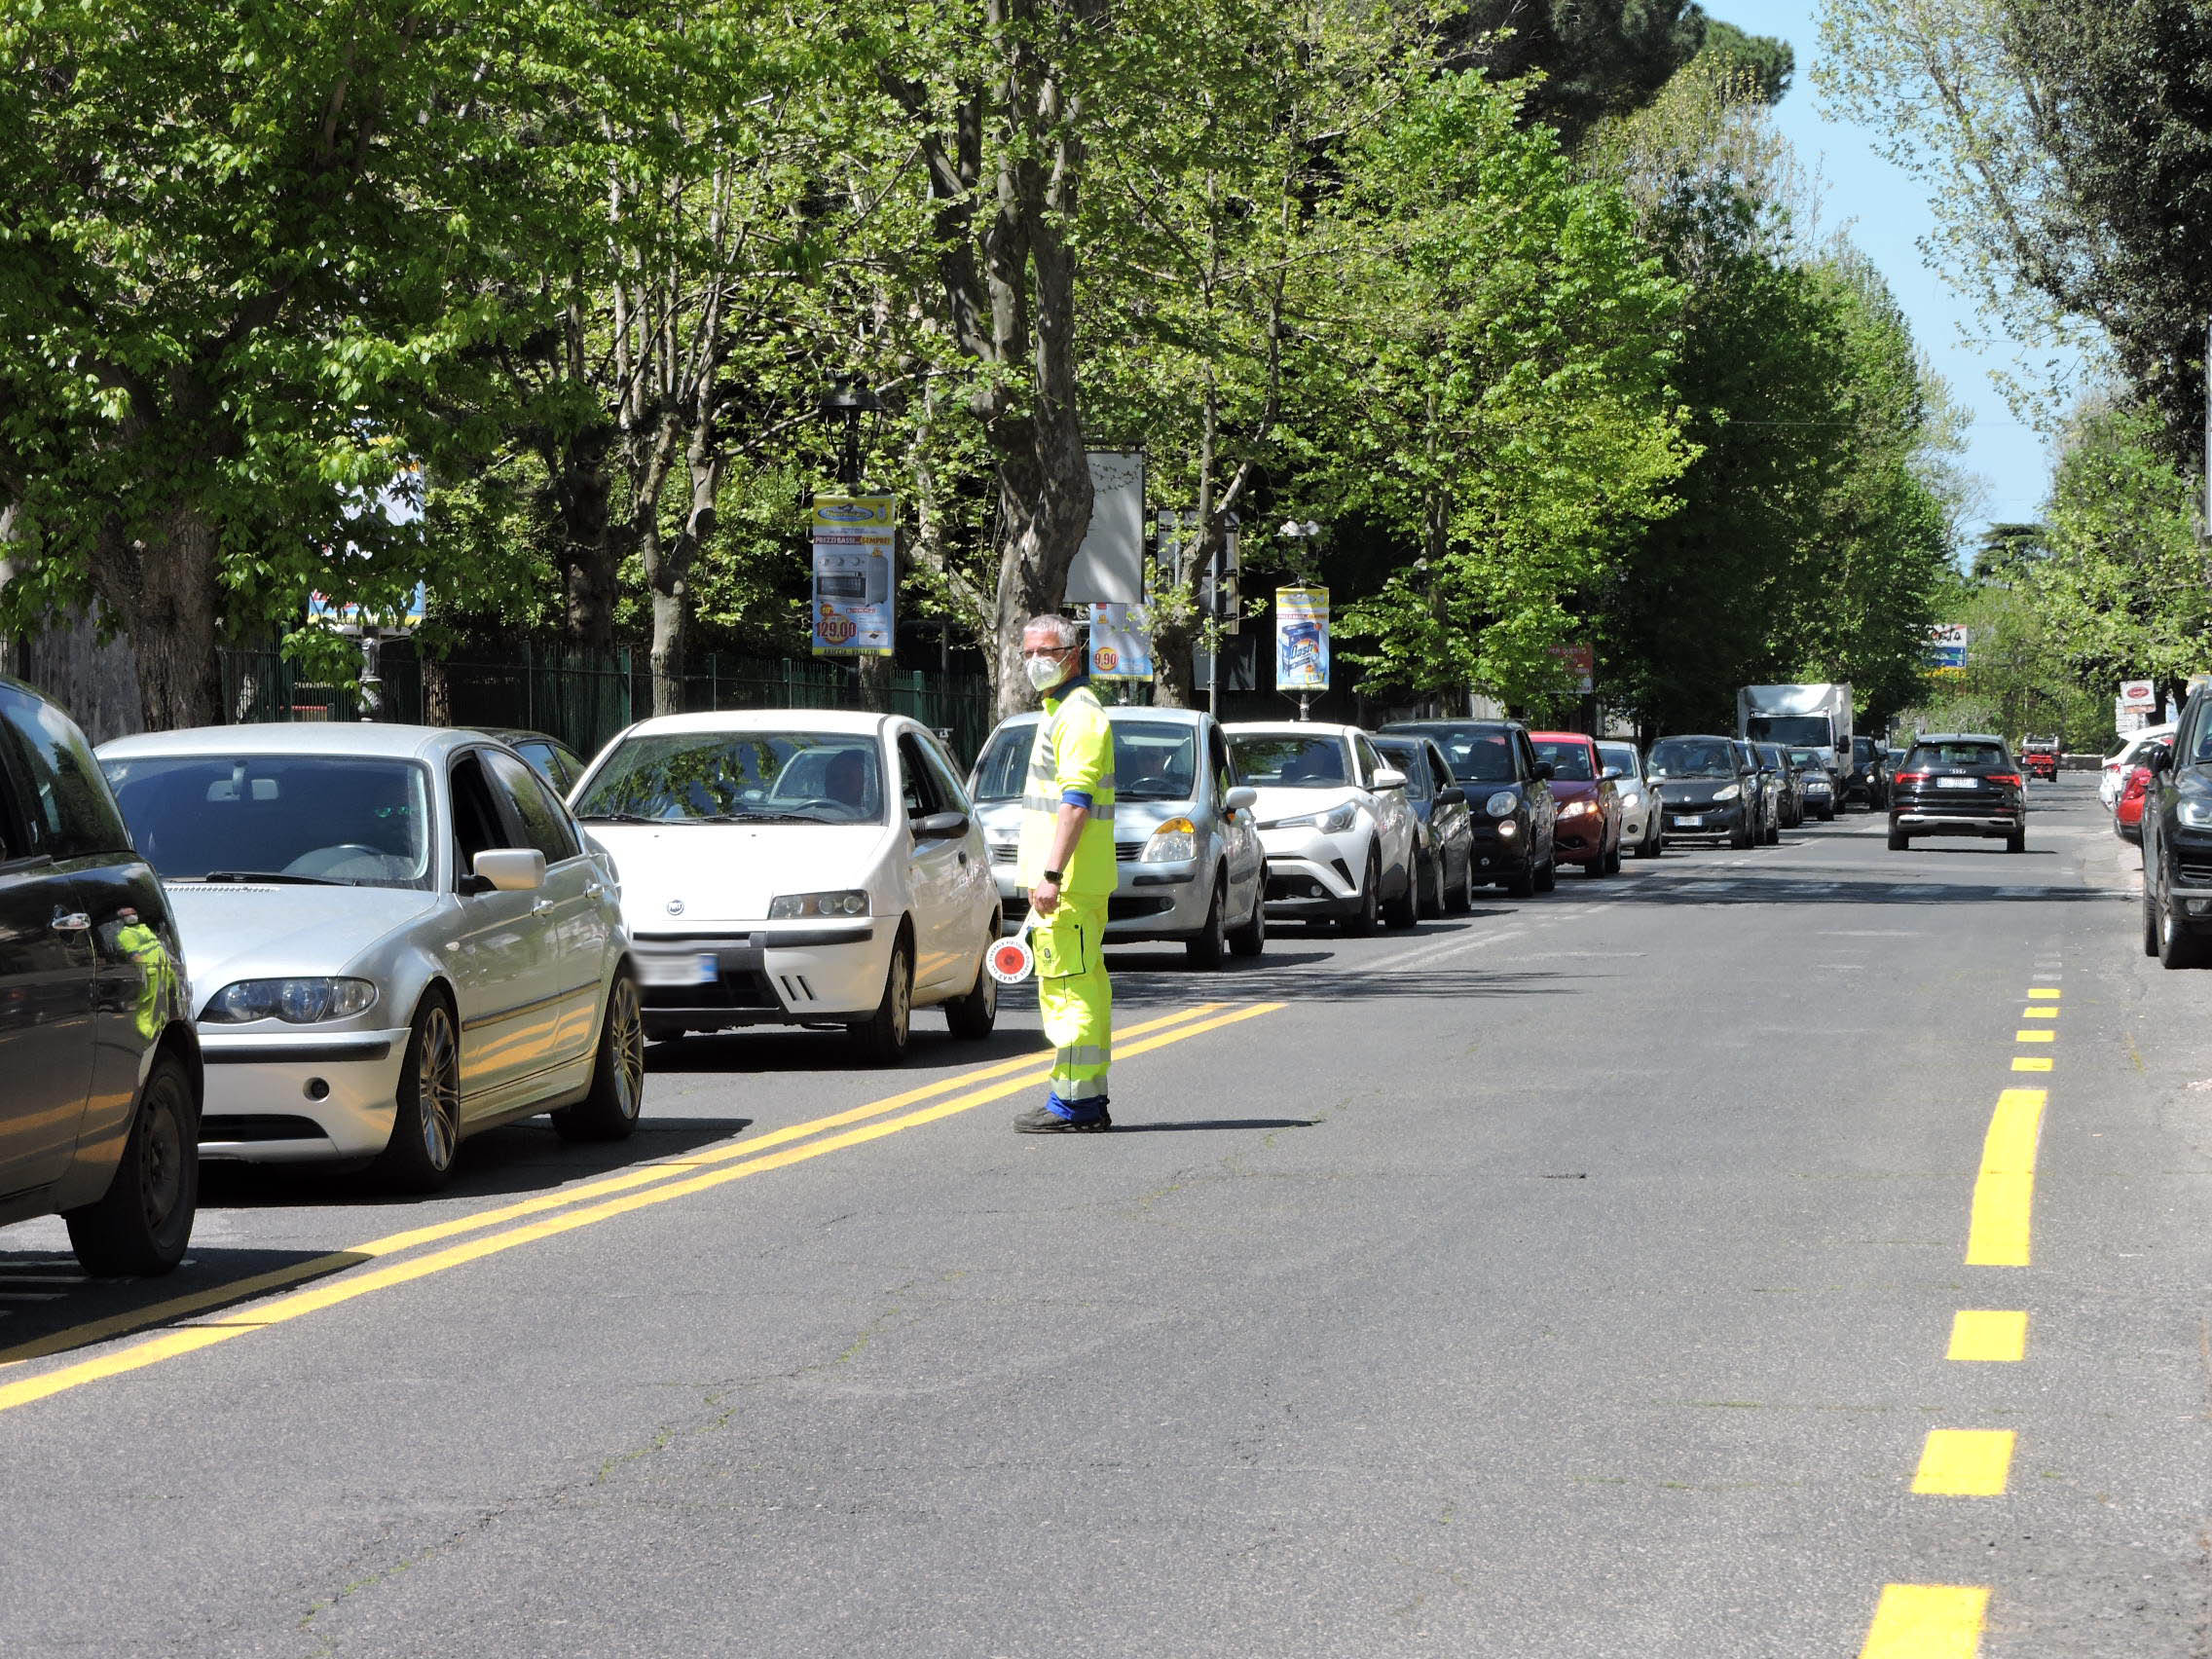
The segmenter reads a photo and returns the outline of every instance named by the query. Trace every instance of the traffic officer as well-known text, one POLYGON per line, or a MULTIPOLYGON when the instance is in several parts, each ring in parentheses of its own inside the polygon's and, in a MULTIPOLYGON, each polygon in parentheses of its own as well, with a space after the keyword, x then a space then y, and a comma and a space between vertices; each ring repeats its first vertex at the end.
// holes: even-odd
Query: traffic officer
POLYGON ((1015 1118, 1014 1128, 1025 1133, 1097 1132, 1112 1126, 1108 1111, 1111 990, 1101 950, 1108 904, 1118 880, 1113 831, 1116 780, 1111 728, 1088 681, 1084 647, 1076 625, 1054 614, 1031 618, 1022 635, 1023 670, 1044 699, 1024 787, 1016 882, 1028 889, 1036 922, 1031 933, 1044 1028, 1055 1051, 1047 1101, 1015 1118))

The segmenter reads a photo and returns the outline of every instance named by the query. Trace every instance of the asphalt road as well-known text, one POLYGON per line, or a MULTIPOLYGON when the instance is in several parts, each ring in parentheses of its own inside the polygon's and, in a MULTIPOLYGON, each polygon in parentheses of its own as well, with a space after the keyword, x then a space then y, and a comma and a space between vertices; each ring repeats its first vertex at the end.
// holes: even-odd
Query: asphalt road
POLYGON ((1257 968, 1196 976, 1173 953, 1121 952, 1113 1135, 1017 1138, 1007 1120, 1037 1091, 1035 1009, 1010 1006, 991 1044, 956 1044, 927 1015, 912 1064, 895 1075, 848 1065, 834 1037, 754 1034, 655 1051, 645 1133, 611 1159, 565 1148, 539 1124, 471 1142, 452 1194, 393 1202, 350 1182, 212 1182, 189 1267, 161 1284, 85 1285, 51 1222, 0 1232, 0 1649, 11 1655, 1373 1655, 1957 1658, 1990 1656, 2212 1653, 2206 1213, 2212 1210, 2212 974, 2167 974, 2141 954, 2128 874, 2084 781, 2039 788, 2028 854, 1949 841, 1892 855, 1864 814, 1751 852, 1692 851, 1367 941, 1284 930, 1257 968))

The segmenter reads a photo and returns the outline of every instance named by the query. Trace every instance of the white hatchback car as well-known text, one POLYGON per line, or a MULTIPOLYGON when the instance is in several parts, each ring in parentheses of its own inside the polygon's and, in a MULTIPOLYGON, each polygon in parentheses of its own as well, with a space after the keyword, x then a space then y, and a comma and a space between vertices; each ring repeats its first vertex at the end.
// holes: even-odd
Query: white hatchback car
POLYGON ((2099 785, 2099 799, 2109 812, 2115 808, 2124 786, 2126 777, 2148 750, 2162 739, 2171 739, 2177 728, 2176 721, 2146 726, 2128 736, 2115 753, 2103 760, 2099 785))
POLYGON ((190 997, 207 1078, 199 1143, 202 1160, 290 1163, 376 1160, 393 1185, 427 1192, 447 1181, 461 1138, 548 1109, 570 1138, 623 1138, 634 1128, 643 1098, 644 1036, 610 864, 582 840, 559 799, 517 753, 475 732, 378 724, 276 723, 194 729, 115 739, 97 751, 136 846, 165 879, 192 973, 190 997))
POLYGON ((913 1007, 941 1004, 955 1036, 984 1038, 995 1024, 998 983, 984 969, 985 950, 1000 935, 1000 902, 983 837, 957 771, 933 732, 904 717, 847 711, 756 710, 651 718, 623 731, 599 754, 571 796, 578 820, 616 862, 643 991, 646 1031, 657 1038, 767 1023, 847 1028, 870 1058, 890 1062, 904 1055, 913 1007))
POLYGON ((1356 726, 1306 722, 1251 723, 1225 726, 1235 781, 1256 791, 1254 810, 1267 859, 1269 910, 1284 919, 1336 920, 1351 933, 1372 933, 1380 917, 1392 926, 1412 926, 1417 919, 1416 823, 1403 773, 1386 765, 1366 732, 1356 726))

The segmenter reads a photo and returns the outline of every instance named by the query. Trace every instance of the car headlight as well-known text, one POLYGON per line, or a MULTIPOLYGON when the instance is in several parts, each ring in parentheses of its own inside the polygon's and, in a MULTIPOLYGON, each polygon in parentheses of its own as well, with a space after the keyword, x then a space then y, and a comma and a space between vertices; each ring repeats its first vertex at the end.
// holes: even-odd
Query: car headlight
POLYGON ((298 1025, 353 1017, 371 1009, 378 1001, 378 989, 372 981, 347 977, 299 977, 243 980, 229 984, 211 998, 200 1018, 213 1023, 243 1023, 274 1018, 298 1025))
POLYGON ((1198 833, 1196 825, 1188 818, 1179 817, 1162 822, 1147 840, 1140 856, 1140 863, 1190 862, 1198 857, 1198 833))
POLYGON ((1558 817, 1562 819, 1573 818, 1596 813, 1599 809, 1597 802, 1587 799, 1577 799, 1568 802, 1560 808, 1558 817))
POLYGON ((2179 823, 2194 828, 2212 828, 2212 800, 2193 796, 2181 799, 2176 805, 2176 816, 2179 823))
POLYGON ((810 918, 847 918, 865 916, 869 913, 869 898, 866 890, 842 890, 811 894, 779 896, 772 899, 767 913, 768 920, 791 920, 810 918))
POLYGON ((1712 799, 1716 802, 1733 800, 1739 798, 1741 793, 1741 789, 1739 785, 1731 784, 1715 792, 1712 799))
POLYGON ((1355 803, 1346 802, 1324 813, 1308 815, 1279 821, 1274 827, 1279 829, 1306 828, 1315 829, 1325 833, 1338 833, 1350 830, 1357 820, 1357 809, 1355 803))
POLYGON ((1502 818, 1510 816, 1518 806, 1519 798, 1515 792, 1508 790, 1501 790, 1493 793, 1484 804, 1484 811, 1492 817, 1502 818))

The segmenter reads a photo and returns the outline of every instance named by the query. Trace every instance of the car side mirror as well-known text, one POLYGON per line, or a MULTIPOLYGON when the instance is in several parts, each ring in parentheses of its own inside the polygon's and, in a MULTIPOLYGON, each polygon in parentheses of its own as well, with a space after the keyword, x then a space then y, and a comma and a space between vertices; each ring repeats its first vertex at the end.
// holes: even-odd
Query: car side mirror
POLYGON ((2172 755, 2170 750, 2160 747, 2153 747, 2144 762, 2154 774, 2164 773, 2172 768, 2172 755))
POLYGON ((1237 786, 1229 790, 1223 797, 1223 811, 1230 812, 1254 809, 1258 798, 1256 790, 1247 786, 1237 786))
POLYGON ((1547 761, 1538 761, 1534 770, 1534 777, 1540 781, 1550 781, 1555 775, 1554 763, 1547 761))
POLYGON ((472 862, 472 878, 463 884, 464 893, 477 894, 494 891, 518 893, 535 892, 544 887, 547 871, 546 858, 539 849, 491 849, 478 853, 472 862))
POLYGON ((1450 785, 1439 791, 1435 798, 1439 805, 1448 805, 1463 804, 1466 798, 1464 791, 1456 785, 1450 785))
POLYGON ((1607 766, 1601 773, 1602 780, 1618 781, 1623 778, 1625 774, 1619 766, 1607 766))
POLYGON ((916 841, 953 838, 965 835, 970 826, 970 815, 957 811, 942 811, 910 818, 909 823, 910 832, 916 841))
POLYGON ((1398 769, 1385 766, 1377 768, 1373 775, 1371 788, 1377 791, 1401 790, 1406 788, 1408 781, 1407 775, 1398 769))

